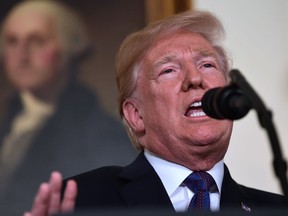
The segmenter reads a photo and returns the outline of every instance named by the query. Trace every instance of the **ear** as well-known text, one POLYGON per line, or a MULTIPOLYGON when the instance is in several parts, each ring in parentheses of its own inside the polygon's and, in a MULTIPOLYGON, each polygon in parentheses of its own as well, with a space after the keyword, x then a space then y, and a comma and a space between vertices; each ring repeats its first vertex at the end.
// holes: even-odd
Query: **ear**
POLYGON ((127 99, 129 100, 127 100, 125 101, 122 106, 125 119, 126 119, 132 129, 137 133, 141 133, 145 130, 145 126, 141 115, 140 114, 138 108, 137 110, 137 105, 136 101, 127 99))

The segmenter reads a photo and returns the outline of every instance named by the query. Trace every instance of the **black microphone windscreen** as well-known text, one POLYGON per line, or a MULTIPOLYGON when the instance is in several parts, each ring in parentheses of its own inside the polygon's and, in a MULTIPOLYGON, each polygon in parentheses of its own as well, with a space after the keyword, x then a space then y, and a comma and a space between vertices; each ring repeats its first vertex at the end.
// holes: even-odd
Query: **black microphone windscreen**
POLYGON ((215 95, 216 94, 220 92, 218 91, 222 89, 219 86, 218 88, 214 88, 207 91, 204 95, 201 102, 202 102, 202 108, 205 113, 209 116, 213 118, 219 119, 223 119, 223 117, 218 113, 217 109, 214 108, 218 106, 217 103, 218 102, 214 99, 215 95))
POLYGON ((216 119, 227 119, 234 120, 239 119, 243 117, 248 113, 252 106, 250 101, 247 96, 243 93, 241 89, 238 88, 233 85, 228 85, 230 86, 214 88, 207 91, 204 95, 202 99, 202 107, 204 112, 209 116, 216 119))

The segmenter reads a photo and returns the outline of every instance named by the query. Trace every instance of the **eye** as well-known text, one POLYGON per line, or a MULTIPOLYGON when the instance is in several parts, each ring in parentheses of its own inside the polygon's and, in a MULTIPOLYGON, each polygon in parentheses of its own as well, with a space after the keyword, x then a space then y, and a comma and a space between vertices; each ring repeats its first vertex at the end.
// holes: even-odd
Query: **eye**
POLYGON ((163 77, 167 77, 167 78, 171 77, 170 78, 175 76, 181 71, 181 67, 180 65, 175 63, 170 63, 169 61, 169 63, 161 65, 158 69, 157 67, 157 72, 158 76, 163 77))
POLYGON ((167 69, 166 69, 161 73, 163 74, 167 74, 173 72, 173 69, 171 68, 167 69))
POLYGON ((17 38, 12 36, 8 36, 10 37, 6 37, 4 42, 5 44, 5 46, 15 46, 17 43, 17 38))
POLYGON ((209 63, 205 63, 205 65, 204 63, 202 67, 206 68, 210 68, 215 67, 213 64, 209 63))

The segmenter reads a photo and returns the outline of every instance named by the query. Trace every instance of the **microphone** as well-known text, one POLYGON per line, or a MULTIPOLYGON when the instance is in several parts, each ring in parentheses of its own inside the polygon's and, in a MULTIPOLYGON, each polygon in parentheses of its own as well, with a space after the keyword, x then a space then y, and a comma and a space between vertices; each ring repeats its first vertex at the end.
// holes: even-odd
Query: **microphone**
POLYGON ((204 95, 202 99, 202 107, 204 112, 209 116, 216 119, 225 119, 236 120, 241 118, 245 116, 249 111, 252 107, 252 104, 249 98, 245 95, 243 91, 234 84, 223 87, 219 87, 208 90, 204 95))

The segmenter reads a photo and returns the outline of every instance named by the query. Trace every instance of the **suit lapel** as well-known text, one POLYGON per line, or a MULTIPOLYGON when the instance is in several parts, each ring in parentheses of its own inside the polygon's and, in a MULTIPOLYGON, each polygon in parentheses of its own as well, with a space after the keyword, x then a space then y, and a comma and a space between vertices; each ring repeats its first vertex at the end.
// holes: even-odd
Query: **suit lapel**
MULTIPOLYGON (((123 169, 119 176, 122 182, 126 182, 120 186, 119 192, 128 207, 145 207, 149 206, 157 208, 164 208, 174 210, 173 206, 159 177, 145 157, 143 151, 133 163, 123 169)), ((253 203, 247 194, 232 178, 228 169, 225 164, 224 172, 224 176, 222 186, 220 205, 220 209, 223 210, 231 209, 240 210, 248 212, 252 210, 253 203)))
POLYGON ((129 207, 135 207, 148 206, 160 208, 167 208, 173 209, 172 204, 160 179, 142 152, 133 163, 126 167, 124 169, 121 173, 120 178, 127 182, 120 187, 120 193, 122 197, 125 201, 129 207))
POLYGON ((228 169, 226 165, 225 164, 224 172, 224 176, 222 186, 221 196, 220 205, 221 210, 235 208, 236 210, 239 209, 250 212, 252 210, 251 207, 253 205, 249 197, 246 193, 232 178, 228 169))

